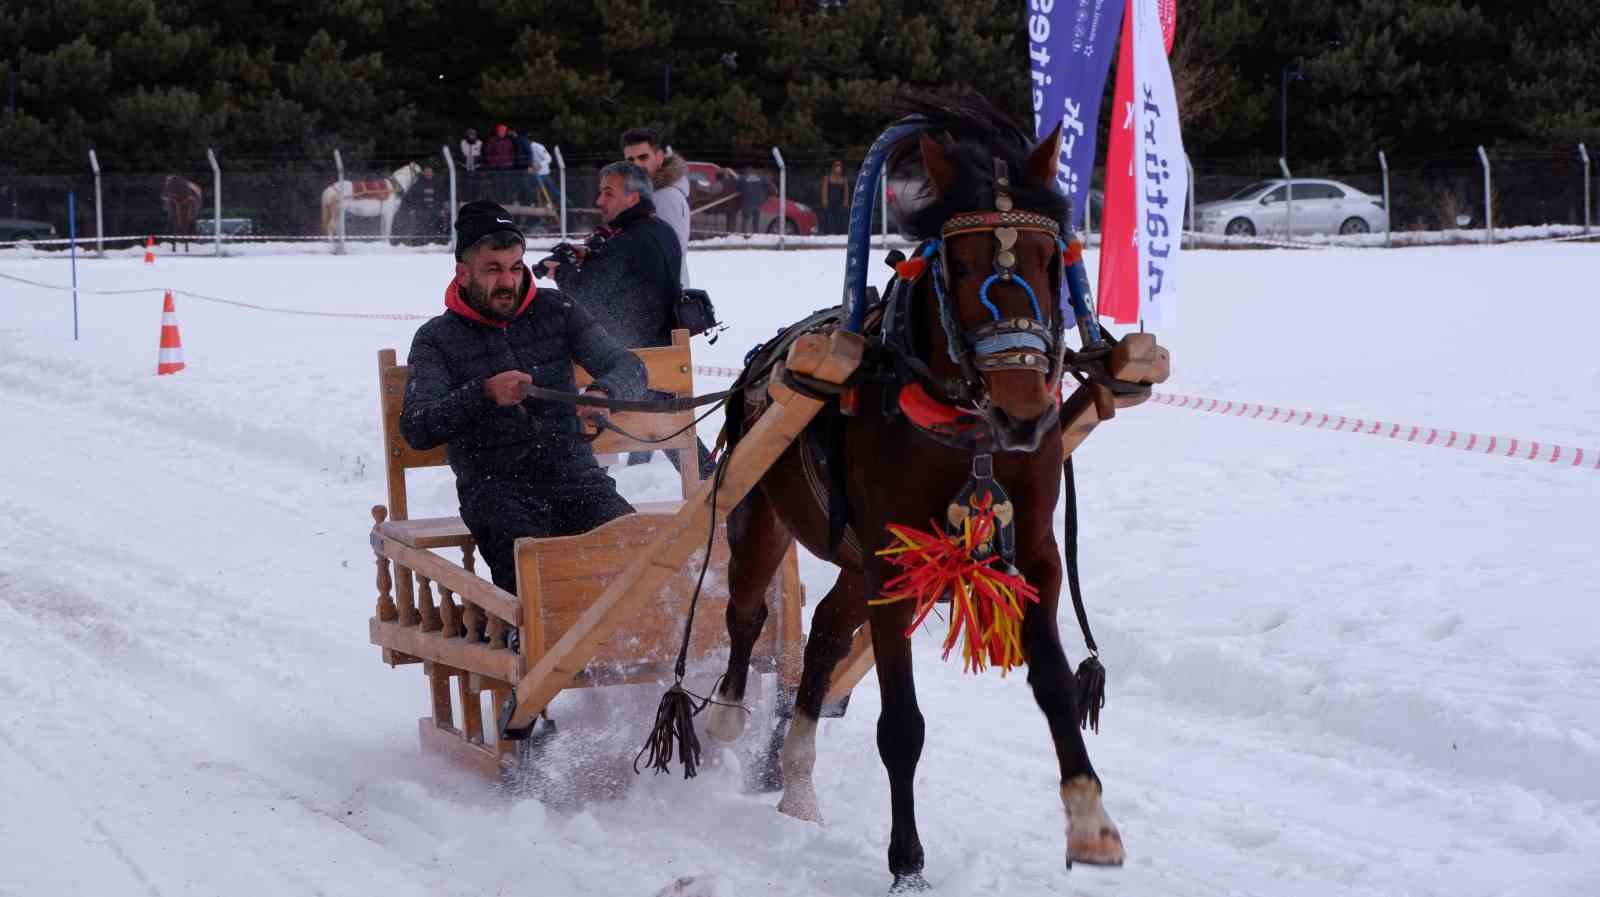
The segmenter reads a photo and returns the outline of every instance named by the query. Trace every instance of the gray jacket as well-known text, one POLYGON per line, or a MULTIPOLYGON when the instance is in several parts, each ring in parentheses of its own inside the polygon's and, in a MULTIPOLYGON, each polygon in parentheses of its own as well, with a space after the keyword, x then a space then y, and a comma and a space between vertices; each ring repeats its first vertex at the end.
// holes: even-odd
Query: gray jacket
POLYGON ((690 228, 689 185, 687 164, 679 155, 671 154, 665 157, 662 165, 652 177, 653 192, 652 196, 657 218, 671 227, 682 251, 681 286, 687 288, 691 285, 687 255, 690 228))

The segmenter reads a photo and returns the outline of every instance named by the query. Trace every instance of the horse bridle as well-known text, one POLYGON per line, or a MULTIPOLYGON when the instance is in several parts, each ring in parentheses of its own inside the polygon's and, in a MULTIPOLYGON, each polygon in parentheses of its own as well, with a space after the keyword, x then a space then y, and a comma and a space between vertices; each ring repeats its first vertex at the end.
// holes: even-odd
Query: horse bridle
POLYGON ((1066 249, 1057 220, 1043 214, 1013 209, 1005 163, 996 159, 996 210, 957 214, 944 223, 939 238, 924 243, 918 254, 931 265, 933 286, 950 359, 960 367, 969 398, 977 405, 986 392, 980 373, 1004 370, 1023 370, 1041 373, 1052 383, 1060 377, 1064 354, 1064 317, 1058 304, 1054 318, 1047 318, 1034 288, 1014 271, 1017 263, 1015 247, 1023 231, 1047 234, 1057 245, 1051 268, 1051 284, 1063 283, 1062 256, 1066 249), (950 294, 947 242, 955 236, 990 233, 997 243, 993 271, 979 287, 979 299, 992 316, 992 320, 972 328, 961 328, 950 294), (989 298, 989 292, 997 283, 1019 286, 1031 301, 1032 318, 1005 318, 989 298))

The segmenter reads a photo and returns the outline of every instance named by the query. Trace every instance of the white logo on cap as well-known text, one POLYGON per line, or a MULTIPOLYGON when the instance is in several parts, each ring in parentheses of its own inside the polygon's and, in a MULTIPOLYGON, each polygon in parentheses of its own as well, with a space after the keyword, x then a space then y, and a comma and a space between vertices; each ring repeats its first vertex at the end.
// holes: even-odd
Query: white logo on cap
POLYGON ((501 223, 510 225, 514 225, 514 221, 500 218, 496 218, 497 223, 501 223))

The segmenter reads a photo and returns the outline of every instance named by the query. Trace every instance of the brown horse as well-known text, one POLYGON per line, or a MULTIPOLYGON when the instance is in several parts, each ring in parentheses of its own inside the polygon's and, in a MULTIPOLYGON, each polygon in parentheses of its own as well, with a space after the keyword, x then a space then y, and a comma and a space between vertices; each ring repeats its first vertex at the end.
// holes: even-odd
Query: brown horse
MULTIPOLYGON (((910 213, 901 230, 924 242, 880 308, 882 323, 868 329, 867 358, 852 385, 849 414, 830 404, 729 517, 731 603, 726 616, 733 649, 716 698, 737 705, 745 696, 750 651, 768 614, 762 597, 792 538, 840 567, 836 582, 815 610, 793 716, 781 748, 782 812, 805 820, 821 821, 812 781, 817 723, 831 674, 850 646, 853 633, 869 621, 882 699, 876 739, 890 782, 892 821, 888 857, 894 892, 925 889, 924 856, 913 812, 913 778, 924 740, 924 719, 917 705, 909 633, 915 609, 910 602, 873 603, 897 570, 876 553, 889 543, 888 524, 919 526, 946 518, 953 497, 980 474, 974 461, 982 456, 1013 505, 1014 567, 1038 591, 1039 602, 1025 605, 1019 636, 1029 684, 1053 738, 1066 817, 1066 862, 1119 866, 1124 858, 1120 835, 1101 805, 1101 789, 1080 729, 1073 677, 1056 628, 1064 561, 1051 524, 1064 479, 1058 389, 1067 326, 1061 304, 1066 204, 1054 185, 1061 131, 1038 145, 989 104, 974 97, 949 105, 915 104, 918 128, 890 149, 891 169, 921 164, 926 182, 922 207, 910 213), (927 407, 954 414, 954 425, 928 422, 927 407)), ((748 366, 726 420, 731 443, 758 413, 766 377, 759 358, 748 366)), ((708 729, 721 741, 739 737, 746 717, 739 708, 714 707, 708 729)), ((830 326, 815 315, 806 328, 830 326)))
MULTIPOLYGON (((172 174, 165 177, 161 193, 161 199, 165 215, 166 233, 174 237, 196 235, 198 231, 197 225, 204 192, 199 185, 176 174, 172 174)), ((173 250, 177 249, 177 240, 173 239, 173 250)))

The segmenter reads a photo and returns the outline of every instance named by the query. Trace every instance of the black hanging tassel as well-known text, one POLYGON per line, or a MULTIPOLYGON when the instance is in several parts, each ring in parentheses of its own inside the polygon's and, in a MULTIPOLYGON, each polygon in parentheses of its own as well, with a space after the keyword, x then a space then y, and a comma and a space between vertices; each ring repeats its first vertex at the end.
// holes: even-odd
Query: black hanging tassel
POLYGON ((634 765, 635 773, 639 772, 639 761, 648 750, 650 755, 647 765, 655 770, 657 774, 670 771, 674 741, 678 744, 679 759, 683 766, 685 779, 695 777, 700 759, 701 747, 693 727, 693 717, 709 703, 703 699, 699 706, 695 706, 692 695, 683 688, 680 680, 665 693, 658 707, 656 721, 644 746, 636 757, 634 765))
POLYGON ((1080 728, 1090 728, 1098 734, 1100 710, 1105 706, 1106 671, 1096 656, 1091 655, 1080 664, 1075 674, 1077 706, 1080 728))

